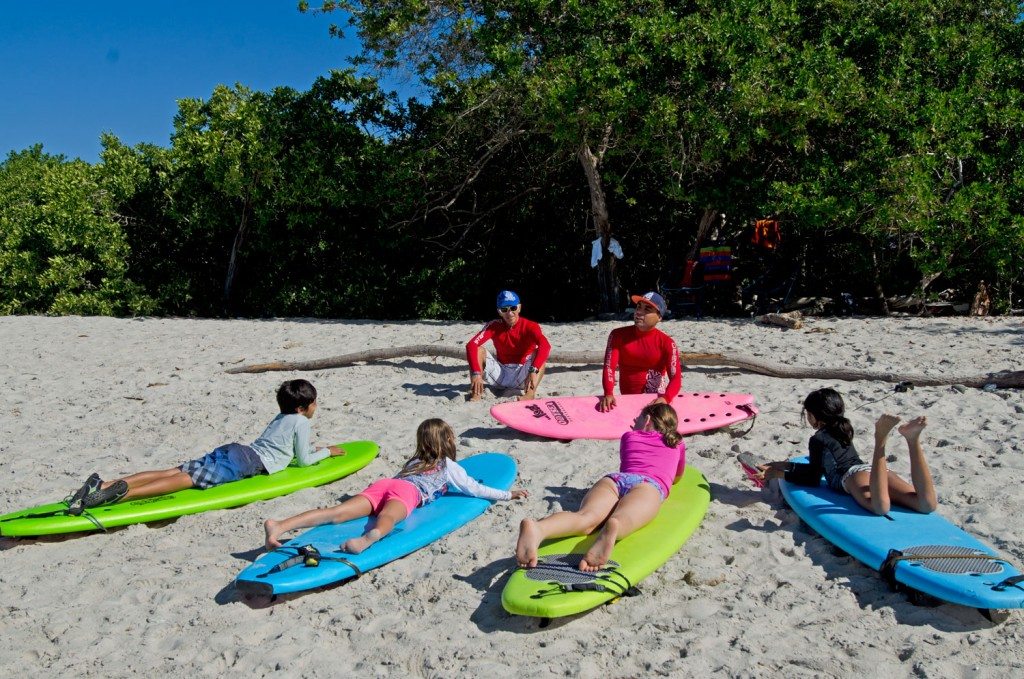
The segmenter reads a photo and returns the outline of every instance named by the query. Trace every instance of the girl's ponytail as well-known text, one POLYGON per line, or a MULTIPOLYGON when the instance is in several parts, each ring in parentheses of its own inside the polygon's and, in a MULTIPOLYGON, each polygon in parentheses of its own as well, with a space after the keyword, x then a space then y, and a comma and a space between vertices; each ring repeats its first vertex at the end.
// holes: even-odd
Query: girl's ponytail
POLYGON ((853 440, 854 434, 851 422, 844 416, 838 416, 826 424, 826 431, 844 445, 850 445, 853 440))
POLYGON ((667 447, 676 448, 682 440, 682 436, 678 431, 678 418, 674 409, 668 404, 663 403, 646 406, 641 413, 650 418, 652 428, 662 435, 662 439, 667 447))

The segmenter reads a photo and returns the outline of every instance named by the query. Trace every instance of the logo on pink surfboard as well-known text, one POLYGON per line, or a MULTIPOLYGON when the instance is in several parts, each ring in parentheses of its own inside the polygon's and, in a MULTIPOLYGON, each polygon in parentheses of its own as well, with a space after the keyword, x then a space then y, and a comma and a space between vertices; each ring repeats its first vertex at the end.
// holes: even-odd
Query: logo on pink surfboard
POLYGON ((545 404, 557 423, 561 425, 568 425, 571 420, 560 404, 555 401, 547 401, 545 404))
POLYGON ((569 424, 570 418, 563 408, 555 401, 547 401, 544 405, 550 413, 550 416, 541 406, 534 404, 530 404, 526 405, 526 409, 532 413, 534 418, 542 418, 550 420, 553 418, 557 424, 564 426, 569 424))

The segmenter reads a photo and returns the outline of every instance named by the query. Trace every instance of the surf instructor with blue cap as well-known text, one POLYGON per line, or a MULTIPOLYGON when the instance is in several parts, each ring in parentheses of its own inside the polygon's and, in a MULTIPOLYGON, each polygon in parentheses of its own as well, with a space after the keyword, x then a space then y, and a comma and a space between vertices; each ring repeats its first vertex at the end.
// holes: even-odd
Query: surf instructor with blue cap
POLYGON ((502 389, 523 390, 519 400, 529 400, 535 398, 536 390, 544 374, 544 365, 551 351, 551 346, 537 323, 520 316, 521 302, 519 296, 513 291, 505 290, 498 293, 496 305, 500 317, 491 321, 466 344, 467 359, 470 367, 470 400, 478 400, 482 397, 485 385, 502 389), (496 356, 492 356, 484 346, 489 339, 493 343, 496 356))

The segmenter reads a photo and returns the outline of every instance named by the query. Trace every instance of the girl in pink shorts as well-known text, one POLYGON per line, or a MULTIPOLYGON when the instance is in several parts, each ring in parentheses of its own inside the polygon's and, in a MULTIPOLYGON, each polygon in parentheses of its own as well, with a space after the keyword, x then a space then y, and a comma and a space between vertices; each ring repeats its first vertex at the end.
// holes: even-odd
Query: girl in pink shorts
POLYGON ((528 493, 524 490, 504 491, 481 484, 471 478, 456 461, 456 439, 453 429, 442 419, 427 419, 419 425, 416 435, 416 452, 395 478, 378 480, 355 496, 333 507, 312 510, 281 520, 268 519, 265 523, 266 547, 269 551, 281 546, 281 536, 288 531, 331 523, 339 523, 367 516, 375 516, 376 520, 363 536, 346 541, 340 548, 347 553, 359 553, 389 533, 416 508, 437 499, 452 487, 465 494, 490 500, 506 500, 524 498, 528 493))

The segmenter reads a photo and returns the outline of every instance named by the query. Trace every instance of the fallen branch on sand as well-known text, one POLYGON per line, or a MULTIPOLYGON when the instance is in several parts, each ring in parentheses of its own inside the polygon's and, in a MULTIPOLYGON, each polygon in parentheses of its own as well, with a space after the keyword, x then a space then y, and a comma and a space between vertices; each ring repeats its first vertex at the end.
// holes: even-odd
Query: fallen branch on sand
MULTIPOLYGON (((965 386, 979 388, 992 384, 999 388, 1024 388, 1024 371, 1007 371, 970 376, 960 375, 947 376, 888 372, 876 372, 854 369, 778 365, 754 357, 730 353, 680 353, 683 366, 723 366, 772 377, 796 379, 826 379, 850 381, 867 380, 897 383, 908 382, 916 386, 938 386, 960 384, 965 386)), ((465 359, 465 348, 428 344, 374 349, 309 361, 275 362, 236 367, 225 370, 232 374, 274 371, 308 371, 330 369, 365 362, 425 356, 465 359)), ((550 363, 603 365, 604 352, 575 352, 553 352, 548 359, 550 363)))
POLYGON ((756 320, 761 323, 779 326, 794 329, 799 329, 803 327, 803 323, 801 315, 799 311, 793 311, 782 313, 771 313, 763 315, 757 317, 756 320))

